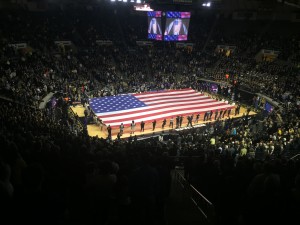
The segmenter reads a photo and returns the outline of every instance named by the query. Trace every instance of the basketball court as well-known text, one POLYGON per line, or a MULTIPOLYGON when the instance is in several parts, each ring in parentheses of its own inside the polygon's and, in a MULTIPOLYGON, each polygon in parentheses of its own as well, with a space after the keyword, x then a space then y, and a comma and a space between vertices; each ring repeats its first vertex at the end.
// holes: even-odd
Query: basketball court
MULTIPOLYGON (((176 121, 174 117, 174 122, 173 128, 169 126, 170 120, 167 120, 166 126, 162 129, 162 123, 164 118, 162 118, 157 120, 156 126, 154 131, 153 129, 152 122, 145 123, 144 132, 141 131, 140 123, 136 124, 135 131, 136 132, 132 133, 131 132, 130 126, 125 127, 123 134, 120 138, 127 138, 131 136, 129 135, 135 136, 152 135, 156 135, 162 132, 170 132, 175 131, 176 121)), ((108 134, 107 129, 104 124, 101 131, 100 125, 92 124, 87 125, 88 134, 91 136, 97 136, 100 138, 107 138, 108 134)), ((85 108, 80 104, 79 105, 73 106, 71 108, 75 114, 76 114, 80 117, 84 117, 84 112, 85 108)), ((193 123, 194 126, 199 127, 207 123, 211 123, 215 122, 214 117, 214 113, 212 116, 212 120, 204 121, 203 122, 204 114, 201 114, 198 123, 193 123)), ((235 109, 231 110, 230 118, 235 118, 242 117, 245 112, 246 115, 246 108, 242 107, 241 106, 239 114, 235 116, 235 109)), ((121 131, 118 127, 112 128, 112 138, 113 140, 117 138, 117 134, 121 131)), ((187 118, 184 116, 181 128, 187 127, 187 118)), ((221 120, 227 119, 228 117, 227 113, 221 120)), ((250 111, 249 115, 254 115, 257 113, 250 111)))

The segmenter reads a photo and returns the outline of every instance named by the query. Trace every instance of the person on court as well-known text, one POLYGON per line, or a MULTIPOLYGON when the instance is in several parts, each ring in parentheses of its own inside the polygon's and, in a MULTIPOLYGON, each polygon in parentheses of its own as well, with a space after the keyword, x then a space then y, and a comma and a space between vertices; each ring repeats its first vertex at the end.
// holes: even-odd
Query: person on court
POLYGON ((156 121, 155 119, 152 123, 153 127, 153 132, 155 129, 156 125, 156 121))
POLYGON ((173 117, 171 117, 170 120, 169 127, 173 128, 173 117))
POLYGON ((166 124, 166 119, 164 119, 162 124, 162 128, 163 130, 166 124))
POLYGON ((124 124, 122 122, 120 126, 119 129, 120 127, 120 132, 119 132, 121 136, 122 136, 124 129, 124 124))
POLYGON ((145 122, 143 121, 141 121, 141 132, 145 132, 144 131, 145 122))
POLYGON ((136 125, 134 121, 133 120, 130 126, 131 128, 131 134, 134 134, 135 130, 135 125, 136 125))
POLYGON ((110 125, 108 125, 107 128, 108 134, 108 138, 111 139, 111 133, 112 129, 110 125))

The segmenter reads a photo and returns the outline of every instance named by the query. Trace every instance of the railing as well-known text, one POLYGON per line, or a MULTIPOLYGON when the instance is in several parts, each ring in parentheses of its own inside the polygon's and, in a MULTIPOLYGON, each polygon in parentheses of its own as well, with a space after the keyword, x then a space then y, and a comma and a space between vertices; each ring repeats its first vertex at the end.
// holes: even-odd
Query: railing
POLYGON ((38 107, 33 106, 32 104, 28 105, 29 104, 24 104, 24 103, 8 97, 0 95, 0 100, 14 103, 15 104, 30 108, 36 109, 38 107))
POLYGON ((184 191, 187 195, 192 201, 200 212, 202 217, 203 217, 206 224, 211 225, 215 224, 216 215, 215 212, 214 205, 204 196, 192 185, 185 179, 182 173, 182 170, 181 172, 177 169, 175 169, 174 177, 176 182, 180 184, 184 191))
POLYGON ((295 159, 300 158, 300 154, 298 154, 294 155, 294 156, 290 158, 290 160, 294 160, 295 159))

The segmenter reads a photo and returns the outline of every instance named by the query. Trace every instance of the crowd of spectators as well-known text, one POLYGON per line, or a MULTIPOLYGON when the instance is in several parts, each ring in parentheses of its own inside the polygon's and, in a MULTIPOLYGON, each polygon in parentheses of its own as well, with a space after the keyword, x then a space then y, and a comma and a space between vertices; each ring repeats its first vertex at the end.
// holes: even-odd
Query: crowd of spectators
MULTIPOLYGON (((258 37, 247 34, 227 37, 209 22, 197 29, 196 23, 191 23, 190 35, 195 42, 192 48, 178 48, 172 43, 158 43, 151 46, 136 46, 135 41, 140 38, 143 30, 139 17, 104 8, 100 12, 85 9, 64 12, 60 10, 45 13, 13 12, 1 14, 0 88, 2 97, 10 99, 1 101, 0 117, 1 121, 0 136, 0 204, 5 208, 0 219, 2 224, 68 224, 167 224, 164 210, 171 183, 171 172, 175 163, 169 156, 186 157, 184 164, 186 179, 198 188, 216 207, 218 222, 235 224, 276 223, 285 219, 293 219, 299 209, 299 161, 287 160, 297 153, 300 147, 299 108, 299 68, 296 62, 299 57, 298 39, 294 36, 291 42, 285 42, 286 39, 266 35, 258 37), (239 119, 228 118, 208 124, 203 128, 192 129, 164 136, 158 140, 154 138, 139 141, 135 139, 111 140, 88 136, 86 129, 82 129, 79 118, 71 112, 63 97, 69 97, 73 103, 87 97, 100 97, 122 93, 191 87, 203 91, 210 91, 198 81, 202 78, 228 83, 225 73, 230 75, 229 81, 236 80, 239 88, 262 93, 282 103, 287 103, 289 107, 275 108, 271 114, 254 116, 244 115, 239 119), (280 50, 279 58, 287 61, 256 62, 254 56, 262 47, 280 50), (37 109, 40 102, 50 92, 63 93, 57 100, 53 99, 44 110, 37 109), (216 44, 236 45, 236 50, 228 55, 215 52, 216 44), (61 48, 53 43, 58 40, 70 40, 73 44, 67 48, 61 48), (28 44, 27 49, 17 50, 9 44, 24 42, 28 44), (95 40, 112 40, 108 45, 98 45, 95 40)), ((225 86, 221 91, 227 98, 232 89, 225 86)))
POLYGON ((1 224, 41 224, 65 223, 88 224, 143 224, 164 223, 164 205, 170 189, 170 171, 173 167, 165 149, 161 147, 153 148, 156 143, 140 142, 128 143, 123 141, 107 143, 105 139, 91 138, 84 132, 76 132, 76 122, 79 118, 69 117, 65 103, 62 99, 57 102, 56 111, 47 110, 42 111, 26 106, 17 105, 5 101, 1 101, 1 152, 0 156, 1 174, 0 181, 1 209, 1 224))

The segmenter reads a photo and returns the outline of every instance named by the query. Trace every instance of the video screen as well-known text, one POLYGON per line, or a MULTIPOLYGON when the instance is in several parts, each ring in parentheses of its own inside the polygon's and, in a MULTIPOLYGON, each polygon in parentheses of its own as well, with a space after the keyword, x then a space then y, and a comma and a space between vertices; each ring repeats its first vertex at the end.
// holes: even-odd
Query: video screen
POLYGON ((167 41, 186 41, 188 36, 188 31, 191 13, 189 12, 167 12, 166 15, 166 25, 164 35, 164 40, 167 41))
POLYGON ((152 11, 147 13, 148 17, 148 39, 157 40, 162 40, 162 36, 161 21, 162 12, 160 11, 152 11))

